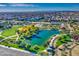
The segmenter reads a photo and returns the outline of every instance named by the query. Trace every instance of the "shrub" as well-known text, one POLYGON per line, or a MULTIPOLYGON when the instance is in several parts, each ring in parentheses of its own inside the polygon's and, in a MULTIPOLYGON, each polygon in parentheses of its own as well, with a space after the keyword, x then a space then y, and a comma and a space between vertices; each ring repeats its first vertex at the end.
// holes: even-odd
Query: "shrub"
POLYGON ((26 44, 25 47, 25 48, 29 50, 31 47, 31 45, 30 44, 26 44))
POLYGON ((39 50, 40 49, 38 45, 36 45, 32 48, 35 50, 39 50))

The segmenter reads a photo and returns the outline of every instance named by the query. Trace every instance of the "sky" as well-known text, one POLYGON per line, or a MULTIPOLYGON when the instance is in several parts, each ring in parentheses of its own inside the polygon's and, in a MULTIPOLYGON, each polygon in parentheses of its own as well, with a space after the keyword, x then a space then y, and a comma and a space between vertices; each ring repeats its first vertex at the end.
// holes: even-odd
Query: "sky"
POLYGON ((79 11, 79 3, 0 3, 0 12, 27 12, 40 11, 79 11))

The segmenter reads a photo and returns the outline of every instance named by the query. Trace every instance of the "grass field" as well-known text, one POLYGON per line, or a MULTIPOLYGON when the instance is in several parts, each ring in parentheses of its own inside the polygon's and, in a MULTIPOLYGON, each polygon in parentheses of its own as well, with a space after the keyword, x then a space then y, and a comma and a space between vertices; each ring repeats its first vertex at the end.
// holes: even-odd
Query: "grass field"
POLYGON ((6 37, 14 35, 16 35, 16 30, 20 27, 22 26, 17 25, 15 26, 12 27, 12 28, 4 30, 1 35, 6 37))
POLYGON ((62 34, 64 35, 60 35, 60 36, 57 40, 56 38, 57 42, 56 40, 56 46, 58 46, 62 45, 62 44, 67 42, 71 40, 71 37, 66 34, 62 34))

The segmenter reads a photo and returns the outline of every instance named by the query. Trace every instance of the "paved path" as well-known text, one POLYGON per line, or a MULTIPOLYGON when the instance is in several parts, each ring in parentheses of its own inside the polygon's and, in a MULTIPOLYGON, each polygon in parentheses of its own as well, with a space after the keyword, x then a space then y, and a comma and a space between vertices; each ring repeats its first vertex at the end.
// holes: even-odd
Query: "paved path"
POLYGON ((31 56, 32 54, 30 52, 26 51, 27 52, 20 51, 16 49, 11 49, 6 47, 0 46, 0 56, 31 56))
POLYGON ((14 36, 10 36, 5 38, 1 40, 0 41, 1 42, 5 40, 16 36, 17 35, 12 35, 14 36))

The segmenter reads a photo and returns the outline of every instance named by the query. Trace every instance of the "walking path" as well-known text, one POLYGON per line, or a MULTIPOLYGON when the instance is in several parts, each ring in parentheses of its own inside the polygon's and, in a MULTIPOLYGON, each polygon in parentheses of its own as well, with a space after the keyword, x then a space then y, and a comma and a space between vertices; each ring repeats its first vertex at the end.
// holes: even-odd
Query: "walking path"
POLYGON ((16 36, 17 35, 14 35, 7 37, 1 40, 0 41, 1 42, 5 40, 16 36))

